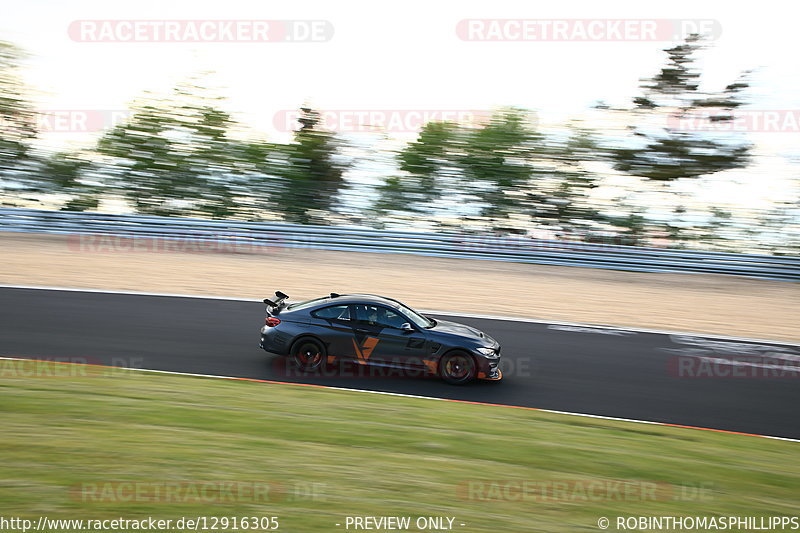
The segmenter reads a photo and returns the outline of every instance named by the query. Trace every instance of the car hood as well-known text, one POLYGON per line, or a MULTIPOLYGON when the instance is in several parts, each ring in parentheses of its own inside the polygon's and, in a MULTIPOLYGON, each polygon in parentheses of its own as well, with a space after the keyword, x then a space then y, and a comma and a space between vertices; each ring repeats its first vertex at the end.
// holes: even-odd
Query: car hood
POLYGON ((478 329, 462 324, 445 320, 436 319, 436 325, 428 330, 435 333, 454 335, 469 338, 487 345, 495 345, 496 341, 478 329))

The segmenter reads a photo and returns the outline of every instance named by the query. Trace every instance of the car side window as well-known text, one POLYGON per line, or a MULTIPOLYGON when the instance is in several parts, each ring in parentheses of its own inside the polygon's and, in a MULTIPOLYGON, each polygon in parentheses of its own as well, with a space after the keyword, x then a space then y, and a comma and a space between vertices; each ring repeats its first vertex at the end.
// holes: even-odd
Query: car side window
POLYGON ((330 320, 338 320, 347 321, 351 320, 350 310, 350 306, 346 305, 339 305, 335 306, 331 306, 316 310, 311 314, 315 317, 330 320))
POLYGON ((354 306, 357 321, 371 326, 384 327, 388 327, 400 329, 403 323, 408 322, 402 315, 388 308, 377 305, 367 305, 359 304, 354 306))

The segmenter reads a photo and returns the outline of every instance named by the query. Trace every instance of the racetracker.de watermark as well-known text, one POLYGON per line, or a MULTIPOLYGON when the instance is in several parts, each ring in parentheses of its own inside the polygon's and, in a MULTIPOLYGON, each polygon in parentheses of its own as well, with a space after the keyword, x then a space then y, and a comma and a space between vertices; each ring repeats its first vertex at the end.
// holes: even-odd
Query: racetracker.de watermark
MULTIPOLYGON (((346 379, 394 379, 437 378, 439 370, 438 362, 431 360, 420 360, 412 361, 408 358, 390 358, 377 361, 373 358, 364 358, 363 347, 358 347, 361 353, 352 358, 332 357, 313 370, 301 369, 288 357, 275 357, 271 365, 274 378, 292 380, 303 378, 346 379)), ((534 363, 529 356, 503 359, 499 364, 503 379, 531 377, 534 373, 534 363)), ((481 370, 476 370, 476 379, 493 379, 481 370)))
POLYGON ((710 40, 717 39, 721 33, 721 24, 716 19, 601 19, 465 19, 458 22, 456 32, 458 38, 464 41, 478 41, 541 42, 558 41, 598 42, 607 41, 616 42, 629 41, 674 41, 681 40, 693 34, 699 34, 710 40))
POLYGON ((148 504, 152 503, 165 504, 215 504, 260 503, 296 501, 321 501, 325 499, 325 484, 305 482, 255 481, 115 481, 111 482, 99 481, 79 483, 70 487, 70 495, 72 500, 83 503, 121 503, 148 504))
POLYGON ((708 109, 702 111, 680 116, 674 115, 669 117, 667 126, 674 130, 688 132, 694 131, 707 132, 735 132, 772 133, 800 133, 800 109, 766 110, 749 109, 736 111, 713 109, 708 109))
MULTIPOLYGON (((447 109, 343 109, 319 111, 322 126, 328 130, 342 133, 349 132, 417 132, 426 124, 433 121, 442 122, 442 121, 453 122, 467 126, 483 124, 489 120, 491 113, 485 110, 447 109)), ((292 132, 300 128, 301 111, 295 110, 279 110, 273 117, 273 125, 278 132, 292 132)), ((528 121, 535 124, 535 117, 531 114, 528 121)))
POLYGON ((776 354, 772 355, 761 355, 715 356, 679 355, 668 358, 667 371, 670 376, 678 378, 692 379, 775 379, 800 378, 800 356, 785 354, 776 354))
POLYGON ((482 502, 505 501, 527 503, 533 502, 540 503, 594 502, 611 501, 635 502, 676 501, 708 501, 713 499, 713 484, 709 482, 699 483, 674 483, 655 481, 598 479, 590 480, 466 480, 456 485, 456 495, 460 500, 482 502))
POLYGON ((117 20, 77 20, 70 23, 67 32, 72 41, 84 43, 255 43, 326 42, 331 40, 334 34, 332 22, 325 20, 223 20, 217 19, 193 20, 117 20))
POLYGON ((133 116, 133 112, 129 110, 70 109, 60 110, 41 110, 36 114, 37 130, 44 133, 77 133, 96 132, 112 128, 126 122, 133 116))
POLYGON ((272 234, 260 234, 258 240, 234 235, 204 235, 173 237, 166 237, 106 235, 70 235, 67 239, 67 247, 71 252, 94 253, 232 253, 265 254, 273 253, 283 248, 279 246, 282 240, 279 236, 272 234))
POLYGON ((127 375, 127 369, 143 368, 144 361, 142 357, 114 357, 107 360, 94 357, 49 357, 34 359, 22 359, 6 358, 0 359, 0 379, 21 378, 71 378, 94 377, 110 377, 127 375))

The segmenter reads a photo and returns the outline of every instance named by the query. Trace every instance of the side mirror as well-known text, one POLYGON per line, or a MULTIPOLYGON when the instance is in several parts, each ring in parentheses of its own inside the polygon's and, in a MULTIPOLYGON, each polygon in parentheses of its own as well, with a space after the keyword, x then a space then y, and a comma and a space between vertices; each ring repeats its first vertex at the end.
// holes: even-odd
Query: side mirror
POLYGON ((409 323, 407 322, 402 324, 400 329, 405 332, 411 332, 415 331, 414 327, 409 323))

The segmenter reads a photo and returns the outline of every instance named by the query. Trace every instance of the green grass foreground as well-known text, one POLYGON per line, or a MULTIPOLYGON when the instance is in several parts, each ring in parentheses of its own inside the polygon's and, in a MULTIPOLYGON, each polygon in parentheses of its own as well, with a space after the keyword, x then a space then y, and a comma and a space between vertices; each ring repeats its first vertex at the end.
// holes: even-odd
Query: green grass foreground
POLYGON ((345 516, 455 516, 455 531, 596 531, 599 517, 651 515, 796 515, 800 483, 800 444, 746 436, 592 419, 524 410, 285 385, 161 375, 89 368, 40 376, 16 376, 0 365, 0 516, 97 519, 154 517, 161 519, 203 516, 278 516, 282 532, 344 531, 345 516), (123 482, 137 482, 151 492, 158 484, 182 482, 181 492, 210 481, 272 486, 268 497, 243 495, 235 501, 190 499, 186 491, 154 502, 146 492, 132 501, 107 493, 98 501, 86 501, 86 487, 123 487, 123 482), (507 489, 523 482, 563 483, 560 495, 507 489), (629 495, 606 489, 590 494, 583 489, 624 480, 638 489, 629 495), (654 485, 658 489, 643 496, 637 491, 654 485))

